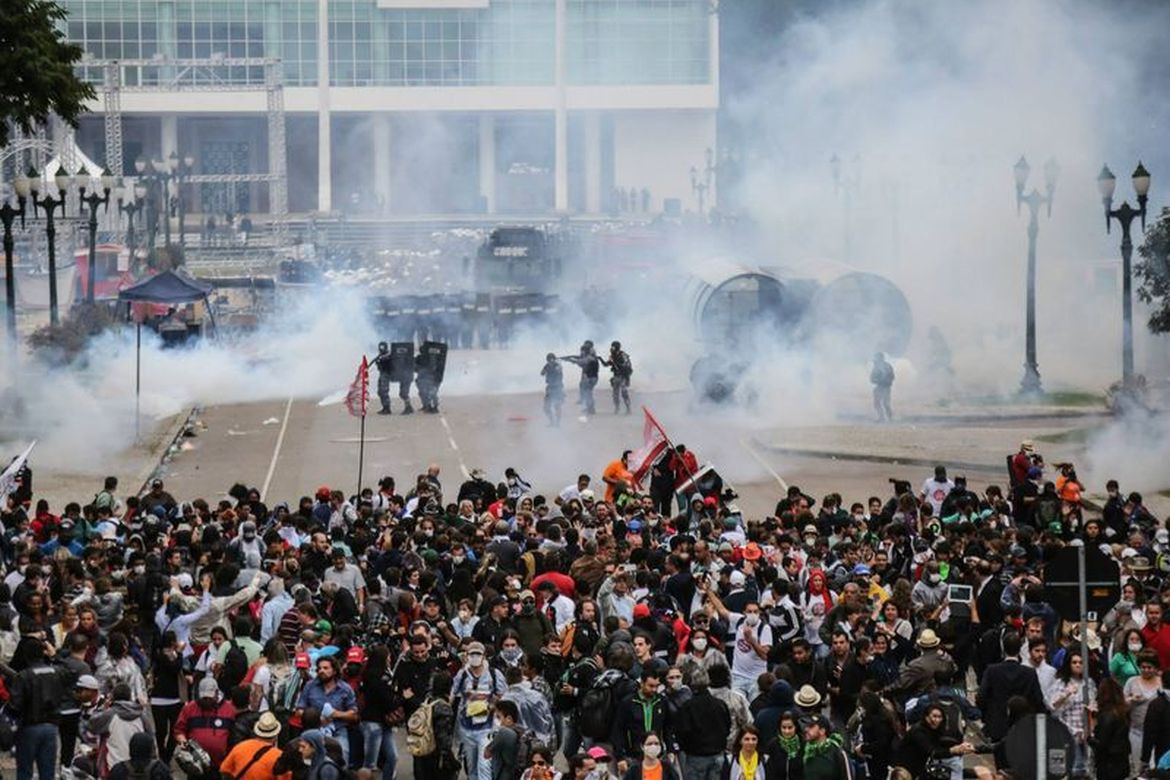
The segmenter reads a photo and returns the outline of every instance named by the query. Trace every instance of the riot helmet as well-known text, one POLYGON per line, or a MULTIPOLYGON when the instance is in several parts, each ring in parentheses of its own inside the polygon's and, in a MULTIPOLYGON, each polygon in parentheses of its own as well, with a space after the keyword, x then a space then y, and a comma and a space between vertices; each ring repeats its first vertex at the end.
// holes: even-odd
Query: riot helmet
POLYGON ((589 353, 593 352, 594 348, 594 344, 591 340, 587 340, 582 343, 581 349, 581 353, 589 353))
POLYGON ((611 351, 615 352, 621 350, 621 343, 616 340, 611 343, 611 351))
POLYGON ((555 362, 557 358, 555 354, 551 352, 546 354, 546 362, 555 362))
POLYGON ((378 349, 379 353, 386 353, 388 350, 388 343, 384 341, 380 341, 378 345, 378 349))

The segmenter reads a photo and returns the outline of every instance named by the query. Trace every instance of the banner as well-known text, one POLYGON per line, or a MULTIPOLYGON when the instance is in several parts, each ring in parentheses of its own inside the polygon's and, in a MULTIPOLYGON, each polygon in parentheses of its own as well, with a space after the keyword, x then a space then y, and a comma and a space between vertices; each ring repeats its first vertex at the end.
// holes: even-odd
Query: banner
POLYGON ((367 359, 364 355, 356 376, 347 393, 345 402, 350 415, 357 417, 366 417, 369 398, 369 365, 367 359))
POLYGON ((643 435, 644 440, 642 446, 630 455, 629 467, 634 476, 635 481, 640 484, 656 460, 665 452, 669 445, 669 439, 664 430, 647 408, 643 407, 644 416, 643 435))

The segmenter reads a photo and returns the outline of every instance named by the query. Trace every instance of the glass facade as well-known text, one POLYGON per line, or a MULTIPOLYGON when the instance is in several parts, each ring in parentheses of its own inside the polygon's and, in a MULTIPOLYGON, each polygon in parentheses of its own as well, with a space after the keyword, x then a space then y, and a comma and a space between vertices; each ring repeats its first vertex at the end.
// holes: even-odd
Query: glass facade
MULTIPOLYGON (((329 0, 331 84, 344 87, 389 86, 552 85, 555 79, 555 0, 492 0, 485 9, 378 9, 375 0, 329 0)), ((287 86, 315 86, 317 57, 317 0, 60 0, 70 15, 64 25, 70 39, 83 45, 94 59, 150 59, 159 55, 177 58, 278 57, 283 61, 287 86)), ((570 84, 704 84, 710 80, 709 0, 567 0, 566 55, 567 79, 570 84)), ((235 83, 263 83, 262 70, 224 66, 177 75, 162 65, 129 70, 127 82, 146 84, 180 75, 189 83, 212 79, 235 83)), ((100 82, 99 69, 82 67, 85 78, 100 82)))

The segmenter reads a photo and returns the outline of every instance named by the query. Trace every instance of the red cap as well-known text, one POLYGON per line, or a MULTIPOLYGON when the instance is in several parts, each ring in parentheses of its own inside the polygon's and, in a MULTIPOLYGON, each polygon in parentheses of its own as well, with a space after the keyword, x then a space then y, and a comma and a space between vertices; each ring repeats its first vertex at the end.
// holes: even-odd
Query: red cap
POLYGON ((635 605, 633 612, 633 618, 638 619, 648 617, 650 616, 650 610, 648 604, 640 603, 635 605))
POLYGON ((364 664, 366 660, 366 655, 364 649, 358 646, 354 646, 349 648, 346 654, 346 663, 353 663, 364 664))
POLYGON ((295 655, 295 668, 300 669, 307 669, 311 668, 310 656, 306 653, 302 652, 295 655))
POLYGON ((716 498, 712 496, 704 497, 704 505, 713 507, 717 506, 718 503, 716 498))
POLYGON ((318 499, 325 500, 330 498, 332 493, 328 486, 322 485, 317 490, 315 495, 318 499))
POLYGON ((762 550, 756 542, 749 542, 743 549, 742 554, 744 559, 751 560, 758 560, 762 555, 762 550))

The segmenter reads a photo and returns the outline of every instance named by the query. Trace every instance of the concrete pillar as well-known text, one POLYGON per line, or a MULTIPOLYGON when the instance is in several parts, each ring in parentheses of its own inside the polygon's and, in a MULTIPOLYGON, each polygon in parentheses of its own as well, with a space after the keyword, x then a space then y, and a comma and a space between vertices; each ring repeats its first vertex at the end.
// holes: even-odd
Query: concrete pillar
POLYGON ((374 178, 375 195, 381 200, 381 214, 391 213, 391 119, 388 113, 378 113, 373 116, 372 122, 374 178))
POLYGON ((585 212, 595 214, 602 212, 601 185, 602 180, 601 119, 601 112, 588 112, 584 118, 584 166, 585 188, 585 212))
POLYGON ((557 212, 566 212, 568 208, 568 147, 567 137, 568 133, 566 83, 566 37, 567 27, 566 0, 556 0, 555 13, 555 81, 556 89, 555 134, 554 191, 554 207, 557 212))
POLYGON ((318 20, 317 71, 318 87, 317 91, 318 105, 318 210, 322 212, 332 211, 331 192, 331 124, 329 48, 329 15, 328 0, 318 0, 318 20))
POLYGON ((170 156, 173 152, 181 154, 178 145, 178 119, 177 115, 171 114, 165 114, 160 117, 161 134, 160 141, 160 157, 164 162, 168 161, 170 156))
POLYGON ((479 191, 486 205, 486 213, 496 213, 496 168, 495 117, 487 113, 479 115, 478 130, 479 191))

